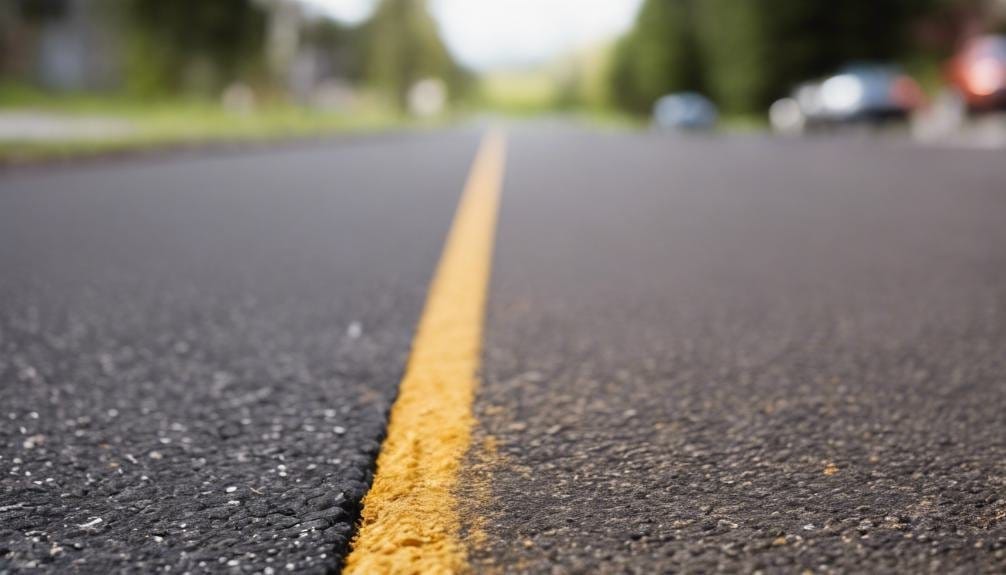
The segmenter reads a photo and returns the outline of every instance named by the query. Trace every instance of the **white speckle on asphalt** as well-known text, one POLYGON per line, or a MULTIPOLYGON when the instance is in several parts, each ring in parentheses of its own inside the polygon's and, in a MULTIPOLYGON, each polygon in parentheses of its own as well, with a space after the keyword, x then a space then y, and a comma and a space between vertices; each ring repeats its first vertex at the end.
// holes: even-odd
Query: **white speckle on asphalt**
POLYGON ((90 528, 102 523, 103 519, 99 517, 95 517, 88 522, 78 525, 78 527, 83 529, 90 528))
POLYGON ((228 493, 232 493, 236 491, 237 489, 237 487, 233 486, 229 486, 225 488, 225 492, 228 493))
POLYGON ((338 435, 341 435, 346 433, 346 428, 341 426, 336 426, 333 428, 333 432, 338 435))
POLYGON ((361 323, 357 321, 352 321, 347 328, 346 335, 351 339, 358 339, 362 334, 362 327, 361 323))

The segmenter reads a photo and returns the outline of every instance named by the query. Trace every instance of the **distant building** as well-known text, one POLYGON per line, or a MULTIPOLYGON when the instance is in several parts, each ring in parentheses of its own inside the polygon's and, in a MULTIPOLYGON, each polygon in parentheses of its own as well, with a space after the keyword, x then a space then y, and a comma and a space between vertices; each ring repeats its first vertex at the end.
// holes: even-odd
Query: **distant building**
POLYGON ((0 73, 4 79, 30 83, 47 89, 67 91, 110 89, 121 83, 122 67, 119 30, 114 13, 115 2, 88 0, 37 0, 33 2, 2 0, 0 8, 0 73))

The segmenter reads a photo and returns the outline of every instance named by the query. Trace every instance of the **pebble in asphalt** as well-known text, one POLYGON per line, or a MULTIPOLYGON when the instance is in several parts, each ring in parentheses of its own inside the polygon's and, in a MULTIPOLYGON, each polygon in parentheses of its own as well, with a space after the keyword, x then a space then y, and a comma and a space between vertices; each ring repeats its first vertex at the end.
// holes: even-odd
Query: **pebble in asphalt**
POLYGON ((0 572, 41 570, 92 572, 327 572, 339 565, 370 475, 421 306, 477 141, 476 133, 380 138, 238 155, 167 159, 5 174, 0 185, 0 572))
POLYGON ((1000 573, 1006 571, 1006 205, 1004 165, 989 154, 939 151, 865 141, 644 137, 529 128, 512 132, 489 315, 482 387, 476 406, 484 437, 467 465, 469 531, 475 533, 472 561, 477 572, 583 573, 738 572, 1000 573))

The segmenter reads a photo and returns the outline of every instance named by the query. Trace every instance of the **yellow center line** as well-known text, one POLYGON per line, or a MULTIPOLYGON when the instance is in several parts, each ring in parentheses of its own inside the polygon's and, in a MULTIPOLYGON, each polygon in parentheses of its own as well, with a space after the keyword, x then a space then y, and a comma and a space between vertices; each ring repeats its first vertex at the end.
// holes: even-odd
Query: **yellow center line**
POLYGON ((466 550, 460 539, 459 511, 453 495, 462 459, 469 446, 474 419, 472 411, 481 352, 485 304, 489 280, 499 200, 505 163, 505 143, 502 135, 491 131, 483 140, 471 171, 448 237, 417 330, 408 364, 390 417, 388 431, 379 456, 373 485, 364 499, 361 526, 345 567, 345 572, 370 575, 388 573, 455 573, 467 569, 466 550))

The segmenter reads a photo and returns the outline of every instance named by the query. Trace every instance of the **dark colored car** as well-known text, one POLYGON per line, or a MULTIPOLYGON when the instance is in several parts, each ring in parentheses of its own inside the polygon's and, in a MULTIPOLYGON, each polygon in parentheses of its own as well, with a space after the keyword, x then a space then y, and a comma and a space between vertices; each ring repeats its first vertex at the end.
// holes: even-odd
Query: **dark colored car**
POLYGON ((962 48, 950 61, 948 67, 949 82, 962 99, 967 110, 973 112, 1000 110, 1006 110, 1006 36, 989 35, 974 38, 965 44, 962 48))
POLYGON ((895 66, 876 64, 861 64, 847 67, 838 73, 822 80, 802 84, 795 89, 791 97, 776 102, 770 111, 770 118, 774 127, 781 131, 796 131, 818 126, 854 123, 878 123, 889 120, 904 120, 924 101, 923 93, 915 81, 895 66))

